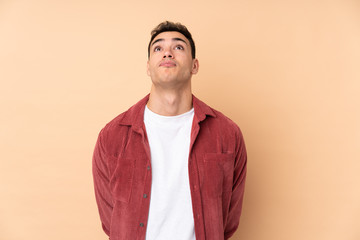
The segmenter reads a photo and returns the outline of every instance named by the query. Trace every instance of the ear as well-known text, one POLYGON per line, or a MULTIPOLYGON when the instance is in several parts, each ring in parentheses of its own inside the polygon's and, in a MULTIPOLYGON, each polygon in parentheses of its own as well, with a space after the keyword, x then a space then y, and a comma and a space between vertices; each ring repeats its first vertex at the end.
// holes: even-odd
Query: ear
POLYGON ((147 75, 150 76, 149 63, 149 59, 147 62, 147 75))
POLYGON ((199 68, 199 63, 198 59, 194 58, 196 59, 193 59, 193 64, 192 62, 193 67, 192 65, 192 71, 191 72, 192 74, 196 74, 198 72, 199 68))

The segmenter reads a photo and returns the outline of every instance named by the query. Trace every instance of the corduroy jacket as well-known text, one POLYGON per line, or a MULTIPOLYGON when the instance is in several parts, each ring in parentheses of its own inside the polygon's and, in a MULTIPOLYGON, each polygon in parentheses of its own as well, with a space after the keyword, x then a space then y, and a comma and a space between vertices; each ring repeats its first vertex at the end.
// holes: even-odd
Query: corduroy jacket
MULTIPOLYGON (((193 96, 194 117, 191 132, 191 142, 189 154, 189 178, 195 229, 196 240, 221 240, 230 238, 237 229, 241 212, 246 174, 247 158, 245 146, 242 134, 238 126, 228 118, 193 96)), ((151 181, 152 177, 150 149, 143 120, 145 106, 149 98, 149 94, 128 110, 111 121, 100 131, 95 148, 92 161, 95 195, 103 229, 108 236, 110 240, 141 240, 145 239, 151 192, 151 181)))

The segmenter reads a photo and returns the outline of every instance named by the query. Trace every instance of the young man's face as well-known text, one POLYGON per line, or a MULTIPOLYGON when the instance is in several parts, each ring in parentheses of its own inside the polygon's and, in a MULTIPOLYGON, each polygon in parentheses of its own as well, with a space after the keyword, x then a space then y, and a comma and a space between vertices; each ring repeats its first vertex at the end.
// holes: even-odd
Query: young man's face
POLYGON ((150 45, 150 56, 147 65, 147 73, 151 78, 154 85, 160 85, 164 87, 182 87, 184 84, 189 86, 192 75, 197 73, 199 65, 197 59, 192 59, 190 43, 185 36, 178 32, 173 31, 171 32, 163 32, 156 36, 150 45))

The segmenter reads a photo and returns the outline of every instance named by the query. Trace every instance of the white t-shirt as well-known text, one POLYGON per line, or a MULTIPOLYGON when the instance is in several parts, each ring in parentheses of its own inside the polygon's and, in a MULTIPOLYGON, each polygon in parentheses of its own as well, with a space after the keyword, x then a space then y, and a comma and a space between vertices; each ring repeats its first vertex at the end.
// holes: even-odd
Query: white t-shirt
POLYGON ((194 115, 194 108, 188 112, 177 116, 162 116, 150 111, 146 105, 144 116, 144 121, 149 142, 151 154, 152 178, 150 205, 146 236, 146 240, 195 240, 194 223, 188 172, 188 162, 190 143, 191 128, 194 115))

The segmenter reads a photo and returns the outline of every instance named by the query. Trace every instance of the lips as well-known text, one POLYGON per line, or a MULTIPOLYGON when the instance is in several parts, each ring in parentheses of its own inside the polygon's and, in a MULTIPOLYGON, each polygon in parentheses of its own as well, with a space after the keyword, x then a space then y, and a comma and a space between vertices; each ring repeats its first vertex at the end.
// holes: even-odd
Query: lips
POLYGON ((166 60, 167 61, 162 61, 159 66, 162 67, 175 67, 176 65, 176 63, 172 61, 166 60))

